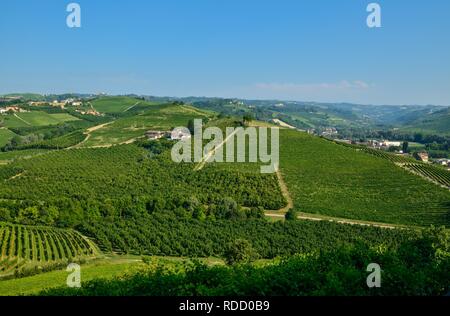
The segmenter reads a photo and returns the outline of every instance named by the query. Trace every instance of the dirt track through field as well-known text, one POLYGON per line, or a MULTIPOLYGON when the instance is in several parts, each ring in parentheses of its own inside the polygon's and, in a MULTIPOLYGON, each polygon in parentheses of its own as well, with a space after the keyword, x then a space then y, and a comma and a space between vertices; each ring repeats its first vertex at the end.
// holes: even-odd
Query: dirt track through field
POLYGON ((86 137, 83 141, 75 145, 68 148, 67 149, 81 148, 80 147, 81 145, 85 143, 90 139, 91 135, 91 133, 101 129, 113 123, 114 122, 109 122, 107 123, 106 123, 92 127, 88 129, 87 129, 85 133, 86 137))
POLYGON ((123 112, 126 112, 137 106, 137 105, 141 103, 142 102, 137 102, 137 103, 124 110, 123 112))
POLYGON ((26 124, 30 126, 33 125, 31 124, 20 117, 15 113, 14 112, 14 116, 26 124))

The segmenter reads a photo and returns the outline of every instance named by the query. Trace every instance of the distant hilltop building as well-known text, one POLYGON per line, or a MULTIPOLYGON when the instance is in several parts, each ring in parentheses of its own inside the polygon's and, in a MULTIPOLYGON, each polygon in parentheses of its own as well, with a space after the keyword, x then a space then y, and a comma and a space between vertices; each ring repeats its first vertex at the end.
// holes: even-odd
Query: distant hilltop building
POLYGON ((179 140, 183 141, 191 138, 191 134, 179 129, 175 129, 171 134, 171 140, 179 140))
POLYGON ((369 140, 368 143, 369 146, 378 149, 387 149, 393 147, 401 147, 402 145, 402 143, 397 141, 389 141, 381 140, 383 141, 375 140, 369 140))
POLYGON ((29 112, 19 107, 15 106, 10 106, 8 107, 0 108, 0 114, 4 114, 9 112, 20 113, 25 112, 29 112))
POLYGON ((437 159, 436 162, 438 164, 444 166, 450 167, 450 159, 446 159, 442 158, 444 159, 437 159))
POLYGON ((103 116, 105 115, 97 111, 91 109, 89 110, 84 111, 80 110, 77 110, 75 111, 83 115, 101 116, 103 116))
POLYGON ((168 137, 170 134, 170 133, 163 131, 147 131, 145 134, 148 139, 151 140, 156 140, 160 139, 164 137, 168 137))
POLYGON ((334 128, 325 128, 325 129, 321 134, 322 136, 326 136, 337 135, 338 133, 338 131, 334 128))
POLYGON ((180 141, 186 140, 191 138, 191 134, 190 133, 180 129, 175 129, 175 130, 171 132, 152 130, 150 130, 145 133, 145 136, 150 140, 156 140, 164 138, 168 138, 172 140, 182 140, 180 141))

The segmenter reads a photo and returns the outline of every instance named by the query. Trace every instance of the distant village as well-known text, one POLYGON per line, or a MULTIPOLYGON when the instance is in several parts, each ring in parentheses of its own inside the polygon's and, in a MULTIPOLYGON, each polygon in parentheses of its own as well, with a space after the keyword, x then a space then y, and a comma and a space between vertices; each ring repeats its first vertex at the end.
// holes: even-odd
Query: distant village
POLYGON ((176 130, 170 132, 168 131, 155 131, 151 130, 146 132, 145 134, 148 140, 157 140, 165 138, 167 139, 181 141, 187 140, 191 138, 191 134, 182 130, 178 129, 174 129, 176 130))
POLYGON ((354 141, 342 139, 334 139, 334 141, 342 143, 367 146, 369 148, 385 151, 390 151, 394 154, 401 156, 413 157, 419 161, 427 163, 431 163, 439 165, 446 167, 450 170, 450 159, 445 158, 439 159, 431 159, 428 153, 424 150, 419 151, 412 154, 406 153, 402 150, 403 142, 399 141, 379 140, 368 140, 363 142, 359 141, 354 141))
MULTIPOLYGON (((26 104, 31 107, 49 106, 58 108, 65 109, 69 107, 78 107, 75 111, 83 115, 103 116, 105 115, 101 113, 92 108, 79 109, 84 105, 82 101, 76 99, 71 98, 63 100, 55 100, 51 102, 43 101, 30 101, 26 104)), ((10 106, 0 107, 0 114, 17 113, 30 112, 16 105, 10 106)), ((6 98, 0 98, 0 103, 2 103, 20 100, 20 97, 10 97, 6 98)))

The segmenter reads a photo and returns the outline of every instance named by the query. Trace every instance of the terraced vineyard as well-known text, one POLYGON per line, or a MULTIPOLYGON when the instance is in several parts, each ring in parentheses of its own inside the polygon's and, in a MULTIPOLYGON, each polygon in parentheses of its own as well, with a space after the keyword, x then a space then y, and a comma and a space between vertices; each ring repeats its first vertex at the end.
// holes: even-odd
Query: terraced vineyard
POLYGON ((420 162, 410 157, 401 156, 386 152, 381 150, 353 145, 343 144, 344 146, 359 150, 374 156, 387 160, 396 164, 415 174, 426 178, 437 184, 448 187, 450 188, 450 172, 441 168, 435 166, 420 162))
POLYGON ((87 258, 96 256, 99 253, 94 244, 75 231, 31 226, 24 226, 0 223, 0 275, 8 275, 21 268, 32 265, 44 266, 48 264, 63 263, 69 260, 87 258))
POLYGON ((427 178, 439 184, 450 188, 450 172, 448 171, 434 166, 421 163, 408 163, 404 164, 401 164, 401 166, 410 171, 417 174, 427 178))
POLYGON ((370 154, 374 156, 388 160, 395 163, 397 163, 417 162, 416 160, 410 157, 402 156, 403 155, 398 155, 384 151, 364 146, 348 144, 339 142, 334 142, 337 144, 347 147, 370 154))

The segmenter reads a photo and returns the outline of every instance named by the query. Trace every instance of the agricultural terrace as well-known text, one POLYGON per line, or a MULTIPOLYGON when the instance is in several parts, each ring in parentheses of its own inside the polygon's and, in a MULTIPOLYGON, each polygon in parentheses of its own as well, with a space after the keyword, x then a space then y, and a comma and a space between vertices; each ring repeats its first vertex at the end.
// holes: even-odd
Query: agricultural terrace
POLYGON ((62 263, 66 263, 70 260, 93 257, 97 255, 98 251, 92 242, 88 240, 75 231, 50 228, 15 225, 0 223, 0 275, 7 275, 21 269, 36 265, 44 266, 48 264, 62 263))

